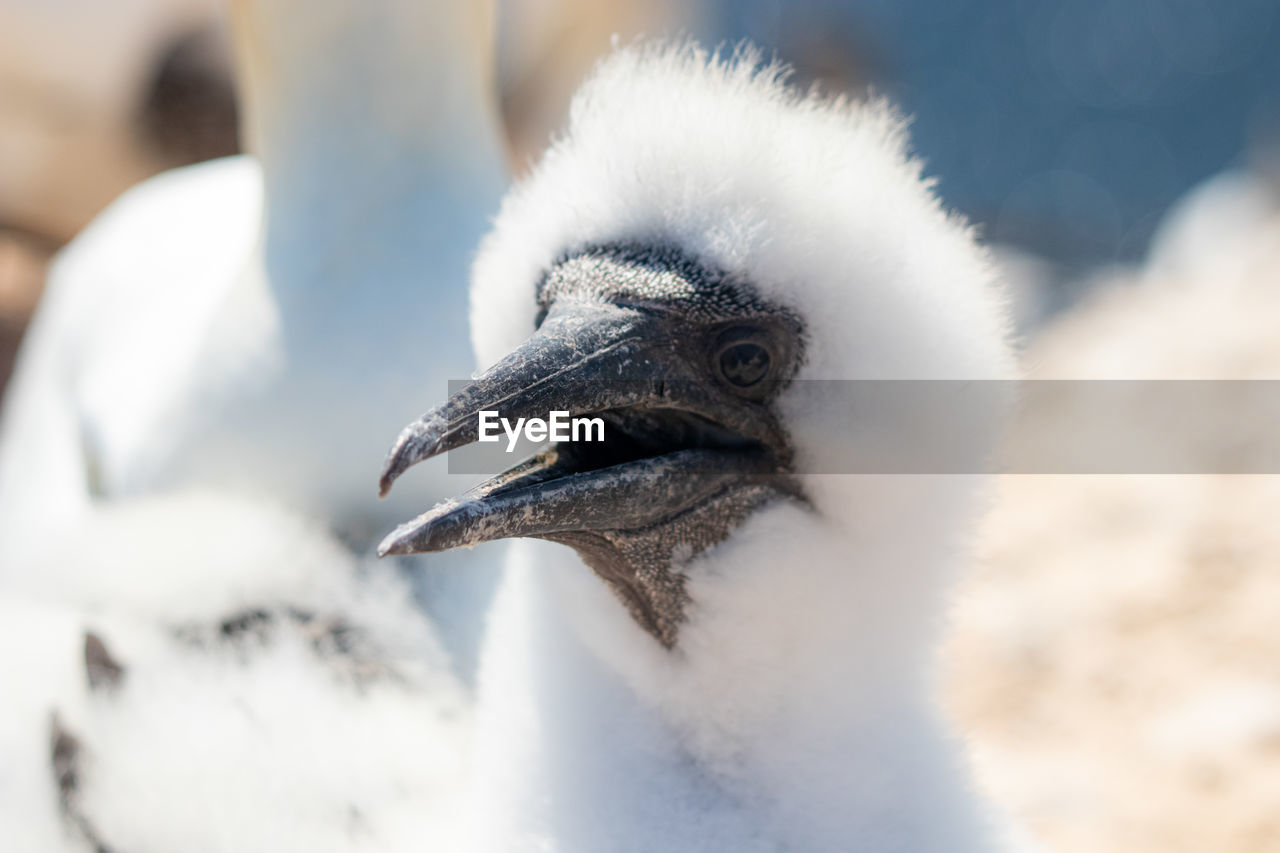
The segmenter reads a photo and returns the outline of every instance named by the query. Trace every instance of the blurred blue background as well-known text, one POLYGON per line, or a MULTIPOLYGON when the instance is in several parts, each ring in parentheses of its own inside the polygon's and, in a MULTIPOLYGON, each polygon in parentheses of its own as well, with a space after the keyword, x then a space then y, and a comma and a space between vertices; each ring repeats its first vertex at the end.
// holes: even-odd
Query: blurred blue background
POLYGON ((1074 0, 1070 2, 1029 2, 1025 0, 805 0, 711 0, 701 31, 713 39, 748 38, 774 47, 806 76, 853 88, 868 84, 888 94, 913 116, 913 141, 945 199, 983 225, 990 239, 1017 244, 1072 267, 1140 258, 1163 212, 1175 199, 1212 174, 1261 155, 1280 139, 1280 4, 1272 0, 1074 0))

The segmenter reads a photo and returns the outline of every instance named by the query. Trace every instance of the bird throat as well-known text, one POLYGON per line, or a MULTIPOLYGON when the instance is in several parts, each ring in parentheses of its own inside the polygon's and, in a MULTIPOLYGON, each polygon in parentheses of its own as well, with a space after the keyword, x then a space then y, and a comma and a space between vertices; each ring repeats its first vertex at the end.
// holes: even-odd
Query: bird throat
POLYGON ((667 649, 674 648, 690 600, 685 587, 685 566, 693 559, 723 541, 754 512, 780 496, 777 491, 764 486, 753 485, 727 490, 696 506, 650 527, 638 530, 576 531, 555 534, 545 538, 573 547, 582 560, 611 590, 641 627, 667 649))

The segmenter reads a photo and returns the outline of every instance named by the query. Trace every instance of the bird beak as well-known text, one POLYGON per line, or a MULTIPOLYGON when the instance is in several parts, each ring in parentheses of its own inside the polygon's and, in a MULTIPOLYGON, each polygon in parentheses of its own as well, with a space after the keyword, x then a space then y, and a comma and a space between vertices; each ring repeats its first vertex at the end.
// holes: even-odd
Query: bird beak
POLYGON ((566 541, 577 533, 647 529, 734 487, 776 480, 785 470, 785 435, 760 404, 733 399, 706 378, 705 352, 689 343, 678 318, 605 302, 578 300, 554 305, 533 337, 442 405, 430 411, 402 432, 389 454, 380 483, 384 496, 399 475, 416 463, 479 440, 479 412, 494 411, 511 422, 564 410, 572 417, 598 415, 605 421, 603 442, 562 442, 397 528, 380 544, 379 555, 433 552, 509 537, 532 537, 566 541))

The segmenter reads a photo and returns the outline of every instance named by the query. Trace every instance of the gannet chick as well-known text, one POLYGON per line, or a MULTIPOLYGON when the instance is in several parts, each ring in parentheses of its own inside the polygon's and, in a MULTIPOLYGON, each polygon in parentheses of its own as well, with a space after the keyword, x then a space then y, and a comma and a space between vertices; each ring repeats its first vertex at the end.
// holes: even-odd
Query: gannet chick
POLYGON ((189 492, 113 503, 96 511, 48 546, 42 562, 27 576, 9 579, 0 598, 0 691, 6 699, 0 721, 0 825, 15 851, 420 850, 423 838, 455 851, 458 801, 463 794, 470 718, 461 686, 450 675, 436 636, 393 567, 360 561, 316 524, 280 507, 217 494, 189 492))
MULTIPOLYGON (((507 200, 474 268, 472 334, 482 360, 494 364, 468 387, 406 429, 387 460, 383 489, 413 463, 476 442, 481 409, 512 419, 561 410, 605 419, 603 443, 565 442, 411 521, 383 540, 382 553, 431 552, 506 537, 541 539, 571 547, 525 543, 514 552, 490 621, 481 675, 473 810, 478 850, 511 851, 991 851, 1007 844, 1000 820, 971 792, 968 771, 934 699, 933 661, 953 576, 980 503, 978 475, 869 476, 897 429, 851 380, 995 380, 1013 376, 1002 298, 985 255, 962 222, 943 211, 907 150, 902 122, 885 104, 829 100, 787 87, 784 70, 747 51, 726 58, 683 44, 631 47, 606 59, 574 100, 567 132, 507 200)), ((985 383, 998 389, 954 447, 953 471, 978 472, 1005 410, 1004 383, 985 383)), ((923 431, 954 432, 944 410, 923 431)))

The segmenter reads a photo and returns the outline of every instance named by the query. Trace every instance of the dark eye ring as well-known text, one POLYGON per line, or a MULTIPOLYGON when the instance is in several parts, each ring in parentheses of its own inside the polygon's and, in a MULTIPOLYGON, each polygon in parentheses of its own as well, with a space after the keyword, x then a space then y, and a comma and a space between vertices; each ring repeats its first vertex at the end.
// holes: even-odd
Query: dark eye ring
POLYGON ((771 374, 773 358, 768 349, 748 332, 731 332, 723 336, 715 358, 715 365, 720 375, 727 383, 736 388, 745 390, 757 388, 771 374))

